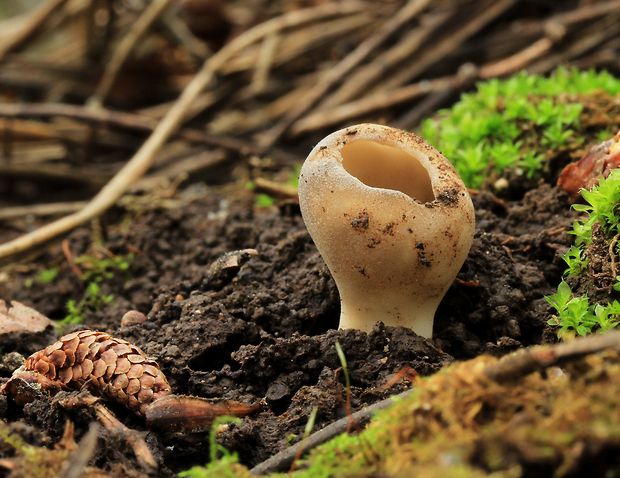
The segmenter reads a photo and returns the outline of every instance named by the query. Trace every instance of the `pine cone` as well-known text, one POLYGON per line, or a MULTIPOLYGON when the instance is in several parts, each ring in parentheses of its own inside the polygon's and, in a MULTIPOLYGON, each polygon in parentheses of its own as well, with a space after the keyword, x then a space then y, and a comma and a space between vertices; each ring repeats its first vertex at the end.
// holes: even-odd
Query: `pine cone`
POLYGON ((170 385, 155 361, 149 358, 137 347, 124 340, 115 338, 103 332, 85 330, 62 336, 59 341, 32 355, 25 362, 23 369, 40 373, 50 380, 59 383, 68 388, 79 388, 89 380, 100 394, 127 406, 135 412, 144 415, 146 407, 158 398, 170 394, 170 385))

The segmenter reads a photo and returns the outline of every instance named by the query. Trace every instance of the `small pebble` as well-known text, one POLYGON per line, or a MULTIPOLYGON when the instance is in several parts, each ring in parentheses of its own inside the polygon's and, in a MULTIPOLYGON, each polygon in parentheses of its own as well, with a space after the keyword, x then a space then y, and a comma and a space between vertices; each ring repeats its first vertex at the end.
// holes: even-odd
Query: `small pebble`
POLYGON ((147 321, 146 315, 136 310, 130 310, 124 314, 122 318, 120 323, 121 327, 127 327, 133 325, 141 324, 147 321))
POLYGON ((280 400, 286 397, 291 394, 289 388, 286 384, 278 381, 274 381, 269 387, 266 393, 266 399, 271 402, 280 400))

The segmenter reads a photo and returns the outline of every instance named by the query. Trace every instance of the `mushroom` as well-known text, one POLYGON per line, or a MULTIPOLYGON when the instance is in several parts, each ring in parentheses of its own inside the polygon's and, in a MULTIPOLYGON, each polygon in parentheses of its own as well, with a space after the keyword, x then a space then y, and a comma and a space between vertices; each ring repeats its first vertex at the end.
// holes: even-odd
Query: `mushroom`
POLYGON ((334 132, 318 143, 302 165, 299 182, 299 196, 302 215, 308 230, 336 282, 341 300, 340 328, 351 328, 369 331, 379 320, 387 325, 408 327, 421 336, 431 337, 436 309, 462 266, 472 244, 475 222, 473 204, 466 188, 453 167, 443 155, 415 134, 381 125, 359 124, 334 132))

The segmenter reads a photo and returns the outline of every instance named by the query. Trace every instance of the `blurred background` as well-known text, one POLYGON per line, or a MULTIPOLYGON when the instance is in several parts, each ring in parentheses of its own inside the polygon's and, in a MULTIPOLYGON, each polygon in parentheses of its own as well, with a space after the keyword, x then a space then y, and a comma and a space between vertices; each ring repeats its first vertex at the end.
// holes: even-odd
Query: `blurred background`
POLYGON ((132 189, 137 192, 197 184, 242 186, 251 180, 274 196, 293 195, 286 183, 312 146, 330 131, 359 121, 372 121, 412 130, 439 108, 447 107, 478 81, 505 76, 524 70, 545 75, 561 64, 616 73, 620 68, 620 1, 490 0, 345 0, 341 1, 191 0, 13 0, 0 3, 0 240, 14 237, 33 226, 22 222, 45 220, 80 209, 132 157, 202 67, 225 46, 232 50, 211 68, 213 77, 184 114, 184 122, 155 154, 154 163, 132 189))

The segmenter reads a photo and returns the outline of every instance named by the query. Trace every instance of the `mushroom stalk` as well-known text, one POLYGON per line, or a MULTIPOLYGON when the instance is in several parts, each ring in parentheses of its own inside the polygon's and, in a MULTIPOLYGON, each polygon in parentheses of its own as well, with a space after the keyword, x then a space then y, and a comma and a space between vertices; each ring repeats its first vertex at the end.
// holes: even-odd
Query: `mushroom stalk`
POLYGON ((466 257, 473 241, 474 225, 474 209, 467 189, 448 160, 420 137, 415 134, 380 125, 362 124, 335 131, 317 144, 304 163, 300 174, 299 193, 302 216, 312 237, 335 280, 340 294, 341 304, 340 328, 353 328, 369 331, 379 320, 388 325, 409 327, 419 335, 429 338, 432 334, 434 315, 440 302, 456 276, 466 257))

